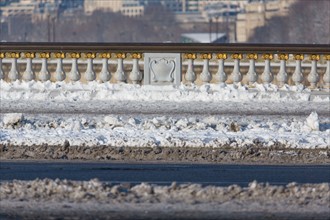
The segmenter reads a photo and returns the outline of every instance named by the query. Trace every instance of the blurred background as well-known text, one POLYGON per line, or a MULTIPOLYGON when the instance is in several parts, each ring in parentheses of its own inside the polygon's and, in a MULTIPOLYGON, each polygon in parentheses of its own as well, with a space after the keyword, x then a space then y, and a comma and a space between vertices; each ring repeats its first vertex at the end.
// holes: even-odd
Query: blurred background
POLYGON ((230 43, 282 43, 317 44, 330 44, 330 0, 324 0, 188 0, 0 0, 0 38, 2 42, 144 42, 163 42, 230 43))

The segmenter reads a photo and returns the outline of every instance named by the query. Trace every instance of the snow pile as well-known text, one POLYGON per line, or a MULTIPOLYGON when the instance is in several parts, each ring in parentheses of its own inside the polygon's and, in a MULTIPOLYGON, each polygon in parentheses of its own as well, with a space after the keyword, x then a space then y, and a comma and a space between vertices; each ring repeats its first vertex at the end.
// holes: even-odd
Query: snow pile
POLYGON ((19 124, 24 120, 23 114, 21 113, 8 113, 10 114, 5 114, 2 121, 5 127, 18 125, 19 124))
MULTIPOLYGON (((243 117, 237 116, 189 116, 185 117, 179 116, 159 116, 137 115, 132 116, 126 115, 91 115, 82 117, 78 115, 60 115, 49 117, 49 115, 39 116, 34 116, 24 115, 25 120, 15 127, 2 125, 0 127, 0 144, 30 145, 40 145, 44 144, 53 145, 60 145, 67 141, 72 145, 83 145, 92 146, 105 145, 123 147, 121 146, 140 147, 167 147, 171 146, 176 147, 214 147, 229 146, 233 147, 256 146, 261 146, 265 147, 278 145, 290 148, 330 148, 330 122, 327 118, 322 121, 318 118, 316 113, 312 113, 307 119, 305 117, 281 118, 274 118, 267 116, 262 117, 260 116, 243 117)), ((5 114, 4 118, 11 117, 5 114)))

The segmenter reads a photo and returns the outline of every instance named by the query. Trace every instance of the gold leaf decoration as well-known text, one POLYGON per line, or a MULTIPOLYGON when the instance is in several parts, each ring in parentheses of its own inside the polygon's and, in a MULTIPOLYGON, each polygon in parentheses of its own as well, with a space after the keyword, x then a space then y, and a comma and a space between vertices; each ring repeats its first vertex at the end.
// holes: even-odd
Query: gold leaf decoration
POLYGON ((40 54, 39 52, 39 57, 42 58, 46 58, 46 59, 50 58, 50 53, 48 52, 41 52, 40 54))
POLYGON ((35 53, 31 52, 25 52, 24 54, 25 58, 33 58, 31 59, 35 58, 35 53))
POLYGON ((288 54, 280 53, 279 55, 278 53, 278 58, 281 60, 288 60, 288 54))
POLYGON ((295 60, 303 60, 304 59, 304 55, 302 54, 295 54, 294 57, 295 60))
POLYGON ((20 53, 16 52, 9 52, 6 54, 8 58, 20 58, 20 53))
POLYGON ((66 54, 62 52, 57 52, 54 54, 55 58, 62 58, 62 59, 66 58, 66 54))
POLYGON ((96 57, 96 53, 88 52, 89 53, 85 53, 85 57, 89 59, 94 59, 96 57))
POLYGON ((185 59, 196 59, 197 58, 196 53, 188 53, 184 54, 185 59))
POLYGON ((142 54, 140 53, 132 53, 131 56, 133 59, 141 59, 142 58, 142 54))
POLYGON ((324 59, 329 61, 330 59, 330 54, 326 54, 328 55, 324 55, 324 59))
POLYGON ((200 56, 200 58, 204 59, 208 59, 208 60, 212 59, 212 54, 210 53, 202 53, 200 56))
POLYGON ((121 59, 125 59, 126 58, 126 54, 124 53, 116 53, 116 58, 121 59))
POLYGON ((105 58, 110 59, 111 57, 111 53, 103 52, 104 53, 100 53, 99 56, 101 58, 105 58))
POLYGON ((220 53, 216 55, 216 58, 219 59, 227 59, 227 54, 225 53, 220 53))
POLYGON ((232 59, 242 59, 242 54, 236 53, 231 55, 232 59))
POLYGON ((316 54, 312 54, 309 56, 310 60, 314 60, 318 61, 320 59, 320 55, 316 54))
POLYGON ((257 60, 258 58, 258 54, 254 53, 249 53, 248 55, 247 53, 247 58, 250 59, 252 59, 257 60))
POLYGON ((262 58, 266 60, 272 60, 273 58, 273 54, 268 54, 270 53, 266 54, 262 54, 262 58))
POLYGON ((72 58, 76 58, 77 59, 81 57, 81 54, 76 52, 72 52, 71 54, 70 52, 70 57, 72 58))
POLYGON ((0 57, 2 60, 5 56, 5 53, 0 52, 2 53, 0 53, 0 57))

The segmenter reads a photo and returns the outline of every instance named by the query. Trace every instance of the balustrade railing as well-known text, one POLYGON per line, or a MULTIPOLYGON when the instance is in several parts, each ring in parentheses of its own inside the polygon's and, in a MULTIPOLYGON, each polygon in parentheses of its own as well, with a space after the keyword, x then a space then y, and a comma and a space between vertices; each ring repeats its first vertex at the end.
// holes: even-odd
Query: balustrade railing
POLYGON ((7 81, 21 80, 26 81, 36 80, 43 81, 80 81, 86 83, 96 80, 101 83, 108 82, 163 85, 172 84, 198 84, 217 83, 223 86, 230 83, 239 84, 246 84, 252 87, 257 83, 270 84, 276 84, 280 87, 289 84, 308 86, 312 89, 319 88, 330 89, 330 45, 259 45, 237 44, 143 44, 90 44, 56 43, 0 43, 0 79, 7 81))

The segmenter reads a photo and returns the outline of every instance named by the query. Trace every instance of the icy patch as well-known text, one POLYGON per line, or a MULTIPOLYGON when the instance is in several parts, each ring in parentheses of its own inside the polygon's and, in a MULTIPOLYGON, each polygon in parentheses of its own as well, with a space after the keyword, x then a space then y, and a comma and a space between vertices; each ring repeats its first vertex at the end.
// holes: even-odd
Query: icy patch
POLYGON ((306 124, 309 129, 313 131, 319 131, 320 129, 319 121, 318 116, 319 115, 315 112, 312 112, 308 117, 306 120, 306 124))

